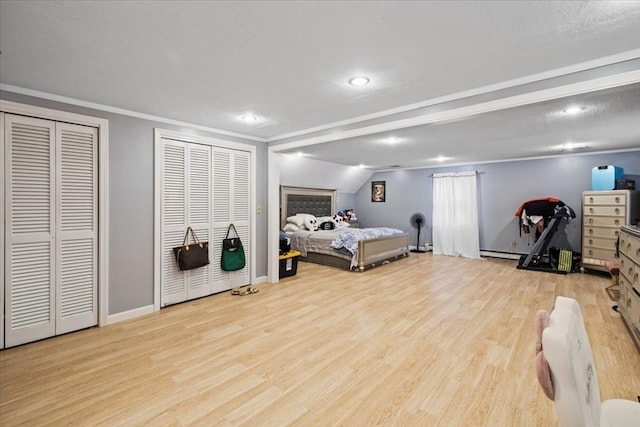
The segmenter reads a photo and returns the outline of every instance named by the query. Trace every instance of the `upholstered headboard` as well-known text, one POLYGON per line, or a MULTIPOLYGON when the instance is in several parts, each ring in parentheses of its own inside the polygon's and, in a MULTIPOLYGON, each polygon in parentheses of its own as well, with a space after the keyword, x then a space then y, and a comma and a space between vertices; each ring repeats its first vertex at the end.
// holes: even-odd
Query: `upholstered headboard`
POLYGON ((300 213, 306 213, 311 214, 317 217, 335 215, 335 208, 336 190, 293 187, 281 186, 281 226, 284 226, 287 217, 300 213))

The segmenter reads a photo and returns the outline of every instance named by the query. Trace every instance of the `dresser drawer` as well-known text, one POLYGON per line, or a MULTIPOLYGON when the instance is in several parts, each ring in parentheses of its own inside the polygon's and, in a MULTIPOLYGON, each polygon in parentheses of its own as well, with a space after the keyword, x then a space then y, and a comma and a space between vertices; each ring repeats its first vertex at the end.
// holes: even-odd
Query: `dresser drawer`
POLYGON ((627 293, 631 291, 632 287, 631 283, 625 276, 621 275, 620 274, 619 279, 619 280, 621 296, 622 298, 622 293, 627 293))
MULTIPOLYGON (((583 250, 582 254, 583 258, 583 262, 587 262, 584 258, 592 258, 602 260, 612 260, 616 259, 616 253, 615 249, 609 249, 591 248, 583 246, 583 250)), ((602 263, 588 262, 589 263, 600 265, 604 265, 602 263)))
POLYGON ((640 298, 636 293, 632 291, 627 291, 625 300, 621 300, 623 305, 624 309, 631 321, 632 325, 636 330, 640 328, 640 298))
POLYGON ((624 221, 625 213, 625 206, 602 206, 592 205, 590 206, 585 206, 584 209, 585 214, 597 216, 601 216, 620 217, 621 220, 624 221))
POLYGON ((631 258, 636 258, 640 263, 640 239, 639 239, 622 232, 620 240, 620 251, 631 258))
POLYGON ((628 257, 624 253, 620 253, 619 260, 619 268, 620 274, 625 276, 630 283, 632 283, 636 268, 635 262, 628 257))
POLYGON ((624 225, 624 217, 614 217, 592 216, 584 216, 584 226, 594 226, 615 227, 619 227, 624 225))
POLYGON ((626 205, 626 194, 591 194, 589 195, 584 195, 584 205, 626 205))
POLYGON ((625 311, 626 313, 626 307, 625 302, 627 301, 629 290, 630 288, 626 286, 623 282, 622 276, 620 279, 620 283, 619 290, 620 292, 618 302, 619 300, 619 307, 625 311))
POLYGON ((613 238, 611 239, 600 238, 587 236, 588 235, 583 235, 583 246, 586 247, 593 248, 606 249, 611 250, 615 252, 616 248, 616 244, 617 240, 613 238))
POLYGON ((617 240, 619 233, 619 228, 600 227, 596 227, 586 226, 584 229, 584 237, 595 237, 611 239, 617 240))

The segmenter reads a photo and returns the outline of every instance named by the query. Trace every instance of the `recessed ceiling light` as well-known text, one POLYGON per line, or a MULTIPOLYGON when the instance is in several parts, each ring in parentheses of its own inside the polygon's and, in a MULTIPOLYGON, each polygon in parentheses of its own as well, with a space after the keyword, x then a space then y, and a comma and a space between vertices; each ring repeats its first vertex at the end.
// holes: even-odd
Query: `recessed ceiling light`
POLYGON ((239 119, 247 123, 255 123, 259 121, 259 119, 256 115, 250 114, 245 114, 240 116, 239 115, 239 119))
POLYGON ((561 151, 569 151, 586 149, 588 144, 584 143, 579 143, 569 142, 564 144, 559 147, 561 151))
POLYGON ((368 84, 370 80, 369 79, 369 78, 362 76, 357 76, 359 77, 354 77, 349 80, 349 83, 354 86, 362 86, 368 84))
POLYGON ((299 151, 295 154, 299 157, 304 157, 304 153, 300 151, 299 151))
POLYGON ((563 114, 564 113, 568 115, 575 115, 579 114, 585 110, 585 107, 577 106, 571 106, 563 110, 563 114))
POLYGON ((449 159, 450 158, 440 155, 442 156, 439 156, 433 159, 436 161, 441 162, 442 162, 449 159))

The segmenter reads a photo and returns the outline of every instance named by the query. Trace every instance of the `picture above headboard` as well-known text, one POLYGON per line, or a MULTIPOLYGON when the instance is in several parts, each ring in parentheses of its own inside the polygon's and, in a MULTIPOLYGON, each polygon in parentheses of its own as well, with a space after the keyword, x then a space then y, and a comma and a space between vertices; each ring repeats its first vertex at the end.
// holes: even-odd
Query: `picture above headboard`
POLYGON ((281 186, 281 196, 280 200, 281 206, 281 228, 286 222, 286 218, 299 213, 304 213, 311 214, 317 217, 328 216, 335 214, 336 204, 336 190, 293 187, 281 186))

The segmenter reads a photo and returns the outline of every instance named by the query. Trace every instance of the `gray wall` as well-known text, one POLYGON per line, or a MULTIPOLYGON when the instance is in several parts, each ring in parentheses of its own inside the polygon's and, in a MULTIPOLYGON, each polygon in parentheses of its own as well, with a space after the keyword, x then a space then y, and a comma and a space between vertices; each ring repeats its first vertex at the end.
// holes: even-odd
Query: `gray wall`
POLYGON ((109 177, 109 314, 119 313, 153 304, 154 185, 153 178, 154 154, 153 138, 155 127, 181 132, 255 145, 257 161, 256 174, 256 203, 263 206, 263 214, 257 215, 256 232, 257 261, 256 266, 256 277, 266 276, 267 270, 266 250, 267 242, 267 222, 268 202, 266 185, 267 181, 267 149, 266 145, 162 123, 12 93, 0 91, 0 97, 4 100, 107 119, 109 123, 109 145, 108 149, 109 177))
MULTIPOLYGON (((355 210, 356 202, 356 197, 355 193, 350 193, 342 192, 338 191, 336 198, 336 211, 351 209, 355 210)), ((356 213, 357 215, 357 210, 356 213)))
POLYGON ((427 169, 381 172, 374 174, 371 181, 386 181, 386 203, 371 203, 370 181, 364 184, 356 194, 356 210, 361 227, 389 226, 410 232, 410 244, 415 246, 416 230, 410 226, 409 217, 413 212, 421 212, 427 217, 427 227, 422 231, 420 245, 431 242, 432 192, 432 179, 430 175, 434 173, 473 170, 479 171, 478 180, 480 244, 482 250, 517 253, 528 253, 533 243, 532 239, 519 235, 518 220, 514 214, 517 208, 527 200, 545 197, 557 197, 575 210, 577 218, 569 223, 561 226, 551 244, 581 251, 581 191, 591 190, 591 175, 593 166, 614 165, 624 168, 625 176, 636 180, 637 186, 640 190, 640 151, 629 152, 591 155, 570 155, 545 159, 427 169), (516 247, 511 246, 512 241, 516 241, 516 247))

